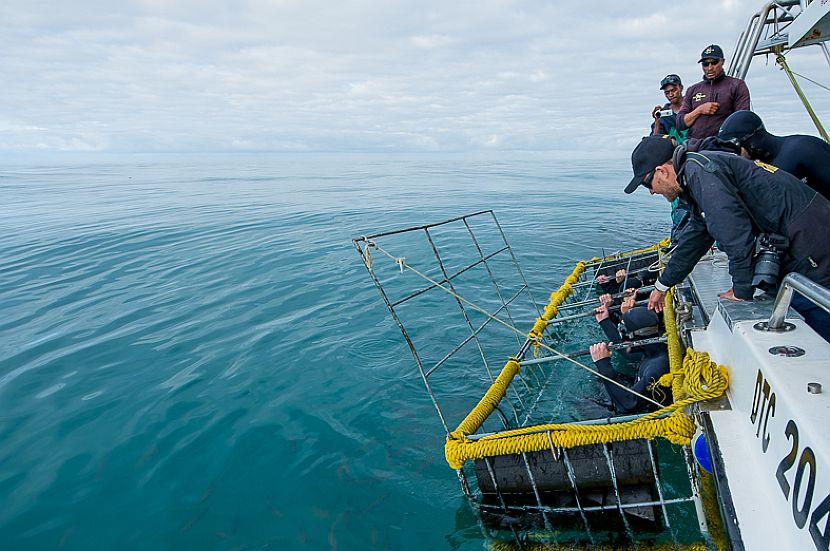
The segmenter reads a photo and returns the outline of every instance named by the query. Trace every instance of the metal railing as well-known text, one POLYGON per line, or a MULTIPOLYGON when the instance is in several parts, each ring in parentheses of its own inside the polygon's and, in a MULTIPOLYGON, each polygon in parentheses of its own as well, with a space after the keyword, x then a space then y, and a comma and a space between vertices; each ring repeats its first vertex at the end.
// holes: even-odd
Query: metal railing
POLYGON ((794 290, 798 292, 807 299, 830 314, 830 290, 816 283, 807 277, 797 273, 790 273, 784 279, 776 296, 772 313, 766 325, 766 329, 770 331, 781 331, 784 327, 784 321, 789 308, 794 290))

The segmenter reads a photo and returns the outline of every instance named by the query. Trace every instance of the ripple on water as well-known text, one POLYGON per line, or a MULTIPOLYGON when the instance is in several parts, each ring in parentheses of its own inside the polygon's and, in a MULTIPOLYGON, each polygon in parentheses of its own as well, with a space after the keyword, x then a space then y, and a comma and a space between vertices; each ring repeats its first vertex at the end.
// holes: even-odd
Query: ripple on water
MULTIPOLYGON (((567 167, 553 162, 299 158, 163 158, 55 167, 22 167, 4 175, 2 185, 11 228, 0 245, 0 492, 0 541, 13 548, 185 547, 364 548, 367 541, 381 548, 447 548, 480 549, 482 541, 442 457, 443 431, 410 355, 349 241, 354 236, 493 207, 540 298, 570 269, 570 259, 585 257, 611 242, 616 249, 655 240, 662 233, 665 207, 640 196, 607 201, 625 172, 590 166, 567 167), (636 220, 616 216, 620 209, 637 210, 636 220)), ((467 330, 454 304, 431 299, 422 305, 400 307, 426 360, 436 361, 467 330)), ((450 423, 457 422, 487 382, 472 354, 435 375, 436 390, 444 393, 450 423)), ((495 366, 514 350, 495 349, 495 366)))

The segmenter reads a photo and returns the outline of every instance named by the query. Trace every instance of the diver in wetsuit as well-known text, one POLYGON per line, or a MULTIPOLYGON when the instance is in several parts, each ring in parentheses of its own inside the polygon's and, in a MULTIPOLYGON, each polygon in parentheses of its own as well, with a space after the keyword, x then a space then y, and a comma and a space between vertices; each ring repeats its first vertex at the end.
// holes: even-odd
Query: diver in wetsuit
POLYGON ((725 120, 718 133, 718 140, 725 142, 730 142, 744 149, 749 158, 773 165, 805 181, 807 185, 820 193, 826 198, 830 199, 830 145, 815 136, 803 135, 777 136, 767 132, 763 123, 758 115, 750 111, 736 111, 725 120))
POLYGON ((597 289, 603 293, 613 294, 620 293, 629 289, 638 289, 644 286, 653 284, 657 277, 657 272, 644 268, 633 270, 629 273, 626 269, 615 270, 614 277, 610 277, 610 272, 605 274, 601 273, 596 277, 596 283, 597 289))
MULTIPOLYGON (((630 388, 641 395, 650 396, 649 390, 661 376, 669 371, 669 361, 667 347, 664 343, 645 345, 634 351, 620 351, 620 353, 632 360, 639 360, 636 378, 630 388)), ((625 330, 627 339, 641 339, 659 336, 659 317, 655 312, 643 307, 635 307, 623 315, 621 326, 625 330)), ((649 411, 655 409, 653 404, 622 388, 603 379, 602 381, 617 413, 631 413, 649 411)), ((612 353, 605 343, 598 343, 590 347, 591 357, 599 372, 606 377, 625 384, 621 376, 613 368, 610 360, 612 353)), ((611 342, 620 342, 624 340, 617 327, 608 319, 607 311, 603 314, 598 312, 596 317, 611 342)))

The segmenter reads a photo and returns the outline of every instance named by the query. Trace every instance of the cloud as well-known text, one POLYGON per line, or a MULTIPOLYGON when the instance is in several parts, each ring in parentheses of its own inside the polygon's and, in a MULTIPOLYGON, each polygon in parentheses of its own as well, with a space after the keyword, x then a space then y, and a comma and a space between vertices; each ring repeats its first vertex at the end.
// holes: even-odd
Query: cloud
MULTIPOLYGON (((68 4, 11 0, 0 5, 0 78, 3 82, 0 121, 5 121, 0 150, 209 151, 234 150, 270 151, 347 150, 385 151, 554 150, 577 147, 624 151, 648 130, 650 108, 664 101, 657 87, 663 75, 677 72, 688 85, 699 79, 697 56, 706 43, 722 43, 728 54, 756 2, 702 0, 693 6, 650 1, 633 6, 605 0, 594 3, 589 15, 560 4, 503 0, 451 3, 353 0, 344 2, 243 0, 239 2, 142 0, 118 4, 84 0, 68 4)), ((776 124, 771 130, 814 132, 780 71, 756 58, 749 79, 754 107, 776 124)), ((817 49, 790 54, 794 70, 813 75, 827 67, 817 49)), ((819 114, 826 114, 830 103, 813 85, 804 85, 819 114)))

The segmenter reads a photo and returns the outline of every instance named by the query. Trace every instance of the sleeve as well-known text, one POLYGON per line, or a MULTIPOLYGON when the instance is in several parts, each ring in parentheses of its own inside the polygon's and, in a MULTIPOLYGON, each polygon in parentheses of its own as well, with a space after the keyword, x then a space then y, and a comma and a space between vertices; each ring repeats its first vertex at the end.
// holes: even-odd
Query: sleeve
POLYGON ((803 156, 808 162, 802 162, 802 168, 807 175, 807 183, 814 189, 826 197, 830 195, 830 162, 830 146, 819 139, 815 141, 813 147, 804 147, 805 153, 809 152, 809 154, 803 156))
POLYGON ((751 300, 753 293, 752 283, 753 273, 752 263, 755 240, 751 220, 742 200, 738 196, 736 189, 720 179, 729 177, 718 167, 719 175, 700 170, 695 173, 696 183, 689 188, 695 190, 695 198, 705 215, 705 222, 709 233, 718 243, 718 247, 727 254, 729 261, 729 272, 732 278, 733 290, 736 297, 745 300, 751 300))
MULTIPOLYGON (((601 379, 616 409, 621 412, 629 412, 635 409, 639 400, 635 395, 616 385, 604 379, 601 379)), ((594 362, 598 371, 604 376, 619 382, 618 376, 612 368, 610 358, 605 358, 594 362)))
POLYGON ((605 318, 607 319, 602 320, 599 324, 606 336, 611 342, 618 343, 622 341, 622 338, 619 332, 617 327, 610 318, 605 318))
POLYGON ((694 87, 690 87, 686 92, 683 99, 680 110, 676 116, 676 126, 678 130, 685 130, 689 128, 684 121, 685 114, 686 115, 692 111, 691 102, 691 93, 694 87))
POLYGON ((744 81, 739 79, 734 92, 734 111, 745 110, 750 110, 750 94, 747 86, 744 81))
MULTIPOLYGON (((713 244, 714 240, 709 233, 703 217, 690 209, 688 221, 677 237, 678 243, 666 267, 655 283, 655 287, 662 291, 681 282, 692 270, 699 260, 713 244)), ((687 181, 689 176, 687 171, 687 181)))

